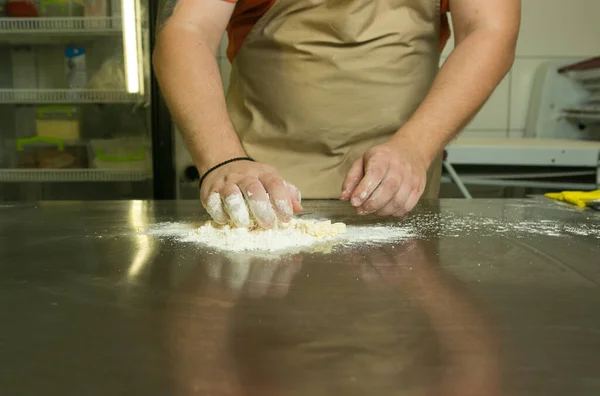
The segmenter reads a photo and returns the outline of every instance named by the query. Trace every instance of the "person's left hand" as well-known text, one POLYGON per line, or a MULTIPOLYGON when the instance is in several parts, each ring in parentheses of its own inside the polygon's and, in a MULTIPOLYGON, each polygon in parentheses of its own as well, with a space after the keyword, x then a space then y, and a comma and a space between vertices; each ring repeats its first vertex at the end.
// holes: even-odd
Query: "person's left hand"
POLYGON ((340 199, 350 201, 360 215, 366 215, 374 213, 380 216, 391 216, 401 217, 411 211, 416 205, 424 192, 427 180, 427 174, 428 164, 416 147, 406 140, 389 142, 371 148, 352 165, 343 184, 340 199))

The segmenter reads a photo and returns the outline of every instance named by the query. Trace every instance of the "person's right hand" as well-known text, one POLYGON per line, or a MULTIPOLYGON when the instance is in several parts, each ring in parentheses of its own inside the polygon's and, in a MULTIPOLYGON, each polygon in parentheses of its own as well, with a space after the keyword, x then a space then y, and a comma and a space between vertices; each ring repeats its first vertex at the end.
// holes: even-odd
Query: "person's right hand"
POLYGON ((264 164, 247 161, 236 161, 221 167, 210 173, 202 183, 200 194, 202 204, 214 221, 220 224, 224 224, 230 221, 238 227, 249 227, 252 223, 252 217, 261 228, 268 229, 273 227, 277 219, 283 222, 289 222, 294 214, 302 210, 300 191, 294 186, 284 181, 273 167, 264 164))

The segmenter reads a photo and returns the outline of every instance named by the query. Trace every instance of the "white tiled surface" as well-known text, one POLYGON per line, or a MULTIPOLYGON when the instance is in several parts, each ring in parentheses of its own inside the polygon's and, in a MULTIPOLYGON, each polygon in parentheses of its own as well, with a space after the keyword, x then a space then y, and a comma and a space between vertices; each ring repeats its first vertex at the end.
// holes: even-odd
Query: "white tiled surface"
POLYGON ((466 130, 499 130, 505 132, 508 128, 508 115, 510 91, 510 76, 506 76, 488 100, 486 104, 466 128, 466 130))
POLYGON ((569 57, 592 56, 600 53, 600 0, 521 0, 523 5, 521 34, 517 51, 517 56, 534 56, 538 57, 559 56, 569 57))
MULTIPOLYGON (((524 131, 534 74, 538 66, 549 60, 562 60, 569 61, 600 55, 600 0, 522 0, 523 7, 521 33, 518 45, 516 61, 511 71, 499 86, 480 112, 461 134, 462 137, 488 137, 493 138, 522 136, 524 131)), ((230 66, 225 54, 226 43, 224 44, 218 58, 224 82, 224 87, 228 87, 230 66)), ((442 62, 451 52, 455 43, 452 38, 444 50, 442 62)))
POLYGON ((476 138, 482 138, 482 137, 494 139, 505 138, 507 137, 507 132, 504 130, 469 130, 467 129, 460 134, 456 139, 457 142, 463 139, 476 138))
POLYGON ((509 130, 524 131, 534 78, 535 70, 550 59, 528 59, 520 58, 516 60, 511 73, 511 95, 509 121, 509 130))
MULTIPOLYGON (((600 0, 522 0, 523 5, 521 30, 515 63, 511 71, 472 123, 462 132, 461 136, 497 137, 499 129, 508 137, 522 137, 524 132, 534 76, 538 67, 545 62, 563 60, 567 63, 586 58, 600 55, 600 0)), ((444 58, 448 56, 455 44, 452 40, 444 51, 444 58)))
MULTIPOLYGON (((508 133, 508 138, 510 139, 519 138, 523 138, 524 136, 524 129, 522 130, 509 130, 508 133)), ((482 135, 477 136, 480 138, 481 136, 482 135)))

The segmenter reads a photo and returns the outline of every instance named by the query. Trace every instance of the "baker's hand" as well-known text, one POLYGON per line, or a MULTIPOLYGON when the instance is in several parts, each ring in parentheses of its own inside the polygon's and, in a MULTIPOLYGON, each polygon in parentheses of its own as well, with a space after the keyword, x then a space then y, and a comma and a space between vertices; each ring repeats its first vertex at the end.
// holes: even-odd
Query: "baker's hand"
POLYGON ((357 209, 358 214, 363 215, 375 213, 381 216, 403 216, 409 212, 415 207, 425 190, 428 164, 419 154, 410 144, 401 145, 397 143, 387 142, 370 149, 352 165, 343 184, 340 199, 347 200, 357 209))
POLYGON ((264 164, 247 161, 236 161, 221 167, 210 173, 203 182, 200 193, 202 204, 214 221, 220 224, 225 224, 231 220, 237 227, 249 227, 252 223, 253 217, 261 228, 268 229, 273 227, 277 218, 283 222, 289 222, 295 212, 302 211, 300 191, 294 186, 285 182, 271 166, 264 164))

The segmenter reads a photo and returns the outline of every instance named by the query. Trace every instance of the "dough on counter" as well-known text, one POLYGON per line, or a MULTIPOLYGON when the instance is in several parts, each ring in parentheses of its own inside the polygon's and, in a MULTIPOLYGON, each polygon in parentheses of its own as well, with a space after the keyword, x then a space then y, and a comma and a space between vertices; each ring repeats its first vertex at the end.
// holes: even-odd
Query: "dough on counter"
POLYGON ((291 221, 293 222, 293 227, 300 229, 304 233, 315 237, 319 239, 334 237, 338 235, 346 232, 346 224, 340 222, 336 223, 332 223, 330 220, 318 222, 311 220, 301 220, 295 219, 291 221))
POLYGON ((222 250, 235 251, 279 251, 305 248, 335 241, 337 236, 346 232, 346 225, 342 223, 333 223, 329 220, 323 221, 294 219, 288 223, 276 223, 274 228, 266 230, 262 229, 255 225, 249 228, 232 226, 232 224, 220 225, 213 221, 209 221, 196 228, 188 240, 200 242, 222 250))
MULTIPOLYGON (((308 235, 320 239, 324 239, 331 238, 346 232, 346 224, 341 222, 333 223, 329 220, 322 221, 298 219, 294 218, 288 223, 282 223, 278 221, 271 230, 263 230, 255 223, 249 229, 251 233, 259 233, 267 231, 277 232, 282 231, 296 230, 297 231, 304 235, 308 235)), ((230 224, 230 227, 234 228, 236 227, 230 224)))

